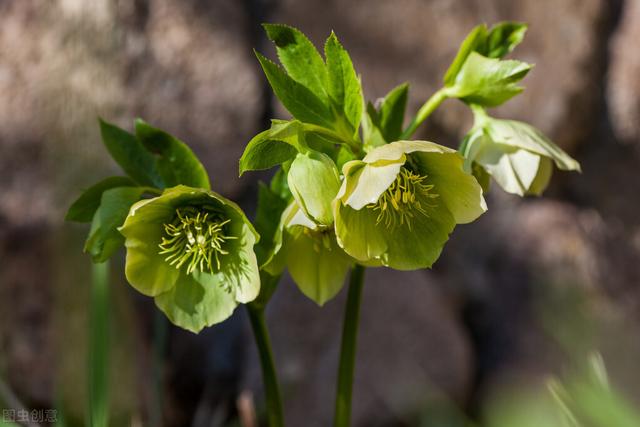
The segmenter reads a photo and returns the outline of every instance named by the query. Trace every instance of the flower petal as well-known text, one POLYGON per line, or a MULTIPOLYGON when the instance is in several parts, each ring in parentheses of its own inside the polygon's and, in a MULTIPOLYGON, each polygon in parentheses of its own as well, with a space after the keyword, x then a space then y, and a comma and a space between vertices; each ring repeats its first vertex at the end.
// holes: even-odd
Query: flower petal
POLYGON ((411 221, 411 230, 405 225, 397 227, 393 234, 386 234, 388 247, 387 251, 383 258, 383 264, 398 270, 411 270, 423 268, 430 268, 437 259, 455 226, 456 222, 453 216, 446 207, 441 203, 434 208, 428 208, 428 216, 417 214, 411 221))
POLYGON ((233 293, 227 291, 223 288, 225 277, 221 274, 196 273, 190 275, 182 274, 176 285, 169 291, 156 296, 155 301, 159 309, 163 311, 174 324, 195 333, 199 332, 205 327, 221 322, 231 315, 237 305, 233 293))
POLYGON ((478 154, 476 160, 496 181, 506 192, 523 196, 528 192, 538 172, 541 157, 537 154, 521 149, 516 148, 502 144, 488 143, 483 148, 478 154))
POLYGON ((539 196, 545 190, 549 183, 553 172, 553 165, 551 159, 544 157, 546 158, 541 158, 540 165, 536 176, 529 188, 527 194, 539 196))
POLYGON ((125 272, 128 282, 137 290, 146 296, 154 296, 167 291, 174 286, 179 276, 179 270, 169 264, 164 260, 165 256, 159 254, 164 222, 170 220, 175 213, 175 209, 163 201, 156 198, 141 201, 133 205, 124 224, 119 230, 125 237, 125 246, 127 250, 125 272))
POLYGON ((377 213, 371 209, 365 208, 358 210, 352 208, 337 201, 334 206, 335 230, 338 244, 351 256, 360 261, 366 261, 374 259, 379 259, 386 251, 388 246, 383 234, 377 231, 377 213))
POLYGON ((363 161, 371 164, 379 162, 391 162, 400 161, 403 157, 404 154, 408 154, 419 151, 424 152, 448 153, 455 152, 455 150, 449 148, 429 141, 424 141, 416 140, 414 141, 397 141, 378 147, 374 150, 373 150, 364 157, 363 161))
POLYGON ((253 248, 256 239, 254 235, 245 223, 241 239, 241 244, 236 254, 228 254, 236 257, 236 262, 229 263, 223 271, 225 277, 226 285, 231 287, 234 291, 236 302, 245 303, 252 301, 258 296, 260 289, 260 283, 259 270, 256 257, 253 248))
POLYGON ((436 201, 435 207, 433 199, 424 200, 423 206, 432 205, 426 208, 427 215, 416 212, 410 222, 410 227, 407 223, 398 224, 394 227, 388 227, 382 222, 378 223, 378 213, 372 209, 366 208, 359 210, 340 204, 336 204, 335 227, 338 242, 348 254, 360 261, 365 262, 377 259, 383 265, 402 270, 410 270, 430 267, 438 258, 456 222, 444 203, 436 201))
POLYGON ((344 165, 346 171, 342 189, 339 193, 342 203, 348 205, 357 210, 361 209, 368 204, 375 203, 380 197, 395 180, 404 162, 404 155, 401 161, 378 166, 362 163, 356 167, 344 165))
POLYGON ((581 171, 580 164, 545 136, 542 132, 530 125, 519 121, 492 119, 488 122, 487 131, 490 137, 494 142, 514 146, 551 158, 559 169, 566 170, 574 170, 581 171))
POLYGON ((438 194, 457 223, 468 223, 473 221, 486 211, 487 207, 483 195, 482 187, 473 176, 463 170, 464 159, 458 152, 426 153, 414 153, 410 158, 417 158, 421 172, 427 175, 427 182, 435 185, 434 192, 438 194))
POLYGON ((353 261, 337 244, 333 230, 317 231, 306 231, 301 225, 288 230, 285 236, 285 245, 288 270, 300 290, 308 297, 320 305, 333 298, 344 285, 346 274, 353 261))

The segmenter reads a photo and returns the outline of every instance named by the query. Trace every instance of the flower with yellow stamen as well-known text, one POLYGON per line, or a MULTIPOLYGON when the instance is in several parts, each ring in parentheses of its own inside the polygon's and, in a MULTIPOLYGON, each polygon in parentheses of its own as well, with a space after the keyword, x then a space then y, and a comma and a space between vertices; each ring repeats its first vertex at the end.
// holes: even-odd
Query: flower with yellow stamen
POLYGON ((402 270, 408 270, 429 267, 435 262, 455 225, 473 221, 487 209, 481 188, 473 176, 463 171, 463 157, 454 150, 428 141, 397 141, 376 148, 366 155, 363 160, 354 160, 344 165, 343 170, 344 177, 341 188, 333 204, 337 242, 350 255, 360 262, 370 265, 383 265, 402 270))
POLYGON ((258 294, 260 286, 257 262, 253 247, 259 237, 251 224, 236 204, 211 191, 183 186, 178 186, 166 190, 158 197, 141 201, 133 205, 120 231, 124 235, 127 252, 125 272, 129 283, 141 293, 155 298, 156 305, 177 325, 194 332, 228 318, 238 304, 252 301, 258 294))

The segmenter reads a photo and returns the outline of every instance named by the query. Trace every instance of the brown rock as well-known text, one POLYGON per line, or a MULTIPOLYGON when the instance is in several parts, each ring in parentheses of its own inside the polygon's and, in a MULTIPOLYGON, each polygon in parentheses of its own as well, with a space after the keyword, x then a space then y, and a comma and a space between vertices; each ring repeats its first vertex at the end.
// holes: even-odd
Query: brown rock
POLYGON ((245 144, 256 131, 261 106, 260 93, 250 49, 242 35, 245 14, 240 3, 231 1, 216 2, 206 7, 199 3, 158 0, 147 2, 125 2, 102 0, 89 4, 80 0, 50 2, 33 0, 21 2, 3 2, 0 9, 0 96, 4 101, 0 107, 0 178, 6 186, 0 195, 0 208, 13 224, 42 220, 59 222, 67 203, 81 189, 109 173, 121 173, 108 158, 99 141, 97 121, 98 114, 131 130, 134 117, 139 116, 181 138, 193 148, 208 169, 216 190, 233 197, 249 180, 238 180, 237 162, 245 144))
POLYGON ((640 38, 640 2, 634 1, 626 1, 623 11, 621 23, 611 42, 611 61, 608 77, 607 88, 611 117, 615 133, 620 140, 637 144, 640 140, 640 57, 637 53, 638 49, 637 43, 640 38))

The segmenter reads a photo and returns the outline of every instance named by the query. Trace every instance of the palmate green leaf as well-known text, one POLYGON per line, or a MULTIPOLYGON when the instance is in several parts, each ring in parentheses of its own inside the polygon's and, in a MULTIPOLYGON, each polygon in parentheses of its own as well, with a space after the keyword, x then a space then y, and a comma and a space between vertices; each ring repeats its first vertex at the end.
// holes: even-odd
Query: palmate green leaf
POLYGON ((489 107, 497 106, 523 91, 523 87, 517 84, 531 69, 532 65, 523 62, 512 60, 502 60, 488 58, 472 51, 458 74, 454 85, 449 92, 450 96, 461 98, 466 102, 489 107))
POLYGON ((391 142, 397 140, 402 133, 402 129, 408 96, 408 84, 404 83, 393 89, 383 100, 379 109, 379 124, 384 136, 387 141, 391 142))
POLYGON ((527 25, 523 23, 517 22, 506 21, 497 24, 491 28, 487 36, 483 49, 480 53, 490 58, 502 58, 513 50, 517 45, 521 43, 527 30, 527 25))
POLYGON ((470 32, 462 43, 455 58, 451 64, 444 77, 444 82, 445 86, 452 86, 455 82, 457 75, 470 54, 475 51, 484 44, 487 36, 487 26, 483 24, 477 26, 470 32))
POLYGON ((100 120, 100 129, 103 142, 112 157, 137 184, 163 188, 165 184, 160 174, 154 157, 135 136, 120 128, 101 119, 100 120))
POLYGON ((322 58, 315 47, 307 37, 300 31, 290 26, 279 24, 263 24, 267 36, 276 46, 278 56, 282 64, 291 78, 306 87, 326 104, 328 101, 328 96, 327 92, 328 80, 327 68, 322 58))
POLYGON ((242 156, 239 162, 239 170, 241 175, 247 171, 260 170, 268 169, 294 158, 297 153, 304 150, 304 145, 303 124, 296 120, 289 121, 273 120, 271 128, 258 134, 248 143, 242 156))
POLYGON ((124 241, 124 237, 119 233, 118 229, 124 222, 131 206, 142 197, 144 189, 139 187, 118 187, 104 191, 102 195, 100 205, 94 215, 89 236, 85 244, 85 251, 91 255, 94 262, 103 262, 110 258, 113 253, 123 245, 124 241))
POLYGON ((409 87, 407 82, 396 87, 387 94, 383 99, 380 105, 378 115, 378 126, 387 142, 392 142, 398 140, 402 134, 402 130, 408 97, 408 91, 409 87))
POLYGON ((408 96, 408 84, 404 83, 391 90, 380 102, 378 110, 370 103, 367 104, 367 108, 362 122, 363 128, 363 140, 367 151, 377 147, 397 140, 401 137, 408 96))
POLYGON ((297 119, 306 123, 311 123, 331 129, 336 119, 328 106, 309 89, 302 84, 296 81, 277 65, 256 51, 255 53, 274 92, 287 110, 297 119))
POLYGON ((281 198, 286 200, 290 200, 292 196, 288 184, 287 179, 287 175, 283 168, 279 168, 274 175, 269 185, 270 190, 276 194, 281 198))
POLYGON ((362 134, 365 151, 368 151, 374 148, 385 144, 388 142, 379 127, 379 114, 371 102, 368 102, 362 123, 362 134))
POLYGON ((99 207, 103 193, 107 190, 118 187, 136 187, 136 183, 127 177, 114 176, 104 179, 87 189, 82 194, 70 207, 65 217, 65 220, 79 222, 91 222, 95 213, 99 207))
POLYGON ((472 51, 489 58, 501 58, 512 51, 517 45, 521 43, 525 35, 527 29, 527 25, 522 23, 509 21, 505 21, 497 24, 489 30, 485 24, 476 26, 468 35, 462 43, 454 60, 447 71, 444 78, 445 87, 454 85, 457 76, 472 51))
POLYGON ((262 132, 254 137, 247 146, 243 155, 240 160, 240 176, 247 171, 263 170, 268 169, 294 158, 298 152, 295 147, 282 140, 274 139, 270 137, 270 130, 262 132))
POLYGON ((350 56, 338 40, 336 35, 332 32, 327 40, 325 44, 326 67, 327 67, 329 79, 329 94, 332 101, 338 110, 343 114, 351 128, 351 136, 355 134, 359 127, 364 106, 364 102, 361 84, 353 66, 350 56))
POLYGON ((135 123, 136 135, 148 151, 156 156, 157 167, 166 187, 172 187, 180 184, 198 188, 210 189, 210 185, 208 175, 204 167, 195 155, 187 145, 181 141, 167 133, 148 124, 141 119, 137 119, 135 123))

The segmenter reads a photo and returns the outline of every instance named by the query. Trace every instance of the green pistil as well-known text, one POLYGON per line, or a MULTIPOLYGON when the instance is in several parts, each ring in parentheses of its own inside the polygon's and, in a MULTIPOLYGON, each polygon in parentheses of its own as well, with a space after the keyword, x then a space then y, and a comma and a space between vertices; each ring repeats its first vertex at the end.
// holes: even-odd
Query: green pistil
POLYGON ((186 265, 186 273, 189 274, 196 270, 210 273, 219 271, 221 266, 220 257, 229 253, 224 247, 226 242, 238 238, 224 234, 224 227, 230 220, 221 220, 215 215, 210 212, 202 211, 192 207, 176 209, 176 218, 170 223, 164 224, 165 234, 160 245, 160 254, 168 255, 165 259, 168 263, 178 269, 186 265))
POLYGON ((433 192, 434 185, 426 183, 427 176, 418 175, 404 167, 402 167, 396 179, 387 190, 383 193, 375 204, 368 205, 368 207, 379 213, 375 224, 383 223, 386 227, 392 229, 399 225, 407 225, 411 230, 411 221, 417 215, 429 216, 426 208, 433 208, 437 204, 429 202, 439 197, 439 195, 433 192))

